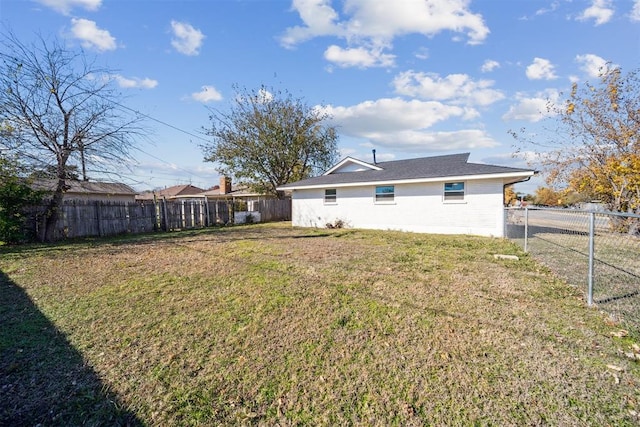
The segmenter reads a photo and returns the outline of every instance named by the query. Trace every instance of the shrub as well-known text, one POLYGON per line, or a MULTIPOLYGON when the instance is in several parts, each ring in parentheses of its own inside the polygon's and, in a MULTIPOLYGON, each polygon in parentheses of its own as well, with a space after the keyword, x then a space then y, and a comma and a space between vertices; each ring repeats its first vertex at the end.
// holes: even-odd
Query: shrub
POLYGON ((17 243, 30 239, 26 234, 25 222, 27 217, 25 209, 40 202, 42 197, 41 193, 32 189, 28 184, 27 181, 19 176, 19 169, 17 163, 5 158, 0 158, 0 241, 7 243, 17 243))
POLYGON ((346 227, 346 223, 344 220, 340 219, 336 219, 333 223, 328 223, 324 226, 329 229, 341 229, 346 227))

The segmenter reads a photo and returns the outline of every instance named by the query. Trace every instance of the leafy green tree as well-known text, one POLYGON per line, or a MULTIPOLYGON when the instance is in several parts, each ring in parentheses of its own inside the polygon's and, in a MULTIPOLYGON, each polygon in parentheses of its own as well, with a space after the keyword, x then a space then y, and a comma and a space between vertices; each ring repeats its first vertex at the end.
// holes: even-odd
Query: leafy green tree
POLYGON ((113 88, 110 70, 97 67, 88 61, 82 51, 71 51, 55 40, 49 42, 43 38, 32 44, 24 44, 12 34, 0 34, 0 121, 7 132, 0 132, 0 145, 35 170, 44 170, 51 164, 55 169, 56 188, 49 199, 44 222, 44 240, 54 241, 54 234, 68 180, 69 164, 82 164, 84 180, 86 177, 85 168, 92 164, 102 171, 117 167, 130 158, 129 151, 136 137, 142 134, 138 124, 141 119, 122 108, 119 95, 113 88))
POLYGON ((262 86, 260 89, 251 91, 234 87, 236 94, 229 112, 213 110, 210 118, 212 126, 204 130, 213 139, 212 143, 203 146, 205 160, 216 163, 220 173, 247 184, 255 190, 282 198, 283 194, 275 190, 278 186, 313 176, 329 168, 337 160, 337 133, 335 128, 327 123, 329 116, 319 107, 309 107, 301 98, 294 98, 289 92, 275 91, 262 86))
POLYGON ((26 231, 25 222, 27 218, 26 208, 36 205, 41 202, 42 193, 34 190, 28 185, 28 181, 22 176, 23 174, 21 169, 16 161, 5 157, 0 156, 0 241, 7 243, 16 243, 30 239, 35 236, 29 236, 26 231))
POLYGON ((601 71, 600 80, 596 83, 573 84, 570 92, 561 103, 548 103, 556 126, 531 137, 524 128, 521 133, 511 132, 523 147, 533 147, 538 154, 547 177, 547 183, 557 188, 565 188, 569 191, 605 203, 611 211, 640 213, 640 69, 624 74, 618 67, 607 67, 601 71))

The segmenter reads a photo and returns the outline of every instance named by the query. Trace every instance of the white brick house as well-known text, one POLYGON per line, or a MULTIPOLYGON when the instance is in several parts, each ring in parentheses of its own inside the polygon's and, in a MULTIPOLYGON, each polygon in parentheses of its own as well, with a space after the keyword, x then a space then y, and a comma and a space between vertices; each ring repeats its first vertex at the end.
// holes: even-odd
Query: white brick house
POLYGON ((277 189, 291 192, 292 202, 292 226, 324 228, 341 220, 347 227, 445 234, 467 234, 502 237, 504 233, 504 189, 506 185, 527 180, 537 172, 533 170, 474 163, 468 163, 469 153, 374 163, 367 163, 353 158, 347 157, 321 176, 283 185, 277 189))

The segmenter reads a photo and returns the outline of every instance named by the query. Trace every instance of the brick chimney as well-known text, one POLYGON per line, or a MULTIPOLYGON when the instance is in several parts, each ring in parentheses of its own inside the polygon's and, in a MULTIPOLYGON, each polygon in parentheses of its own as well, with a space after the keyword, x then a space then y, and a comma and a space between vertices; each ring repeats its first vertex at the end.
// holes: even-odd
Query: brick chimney
POLYGON ((220 179, 220 183, 219 194, 227 194, 231 192, 231 178, 222 176, 220 179))

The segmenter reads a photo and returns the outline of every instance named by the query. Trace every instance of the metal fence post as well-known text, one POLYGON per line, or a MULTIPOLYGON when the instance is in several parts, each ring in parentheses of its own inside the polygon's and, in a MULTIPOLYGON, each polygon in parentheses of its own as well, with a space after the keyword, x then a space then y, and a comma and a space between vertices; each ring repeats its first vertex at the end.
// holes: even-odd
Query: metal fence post
POLYGON ((524 231, 524 252, 527 253, 528 251, 528 206, 525 206, 524 231))
POLYGON ((593 287, 594 265, 594 256, 595 216, 595 212, 589 212, 589 249, 588 272, 588 291, 587 302, 590 307, 593 303, 593 287))

